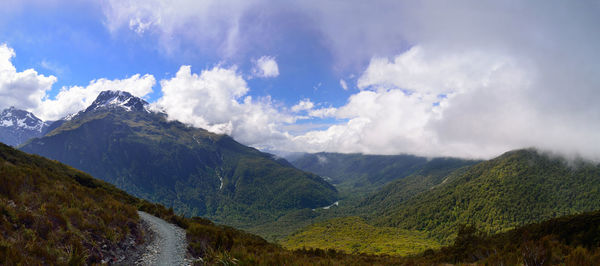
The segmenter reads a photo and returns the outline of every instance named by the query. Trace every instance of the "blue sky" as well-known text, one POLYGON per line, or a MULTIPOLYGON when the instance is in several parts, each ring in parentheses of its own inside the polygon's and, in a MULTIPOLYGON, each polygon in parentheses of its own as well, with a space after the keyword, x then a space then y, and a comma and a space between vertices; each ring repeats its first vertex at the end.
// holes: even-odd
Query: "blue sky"
POLYGON ((489 158, 511 149, 534 146, 544 150, 591 158, 600 158, 599 139, 600 112, 598 86, 600 37, 597 30, 599 5, 597 1, 564 2, 560 1, 502 2, 458 1, 450 3, 443 1, 313 1, 287 2, 263 0, 239 1, 136 0, 118 1, 9 0, 0 4, 0 65, 0 109, 13 105, 31 111, 42 118, 53 120, 84 108, 103 89, 127 90, 148 100, 154 108, 168 113, 170 118, 232 136, 244 144, 273 152, 322 151, 385 154, 409 153, 430 156, 451 156, 489 158), (267 62, 276 67, 276 72, 264 75, 258 62, 267 62))
MULTIPOLYGON (((342 105, 349 93, 345 93, 339 84, 339 79, 348 75, 347 70, 337 70, 333 68, 331 53, 323 46, 318 33, 304 25, 300 18, 280 18, 285 25, 268 25, 268 33, 271 38, 267 41, 250 40, 250 46, 237 54, 228 57, 215 52, 215 48, 197 47, 203 44, 183 42, 177 46, 178 51, 167 53, 157 45, 157 37, 151 33, 141 35, 124 29, 112 34, 106 26, 106 19, 100 5, 82 2, 74 5, 70 3, 24 7, 3 21, 0 39, 14 49, 17 55, 12 62, 18 70, 33 68, 44 75, 55 75, 58 79, 49 95, 53 98, 61 87, 75 85, 86 86, 90 80, 99 78, 120 79, 139 73, 152 75, 159 79, 171 77, 181 65, 191 65, 196 72, 216 65, 237 66, 242 74, 251 75, 252 61, 266 55, 276 58, 281 74, 275 79, 252 79, 247 81, 251 88, 250 95, 257 96, 269 95, 287 105, 293 105, 299 100, 307 97, 320 99, 325 103, 342 105)), ((160 95, 160 90, 156 89, 154 93, 147 98, 154 102, 160 95)))

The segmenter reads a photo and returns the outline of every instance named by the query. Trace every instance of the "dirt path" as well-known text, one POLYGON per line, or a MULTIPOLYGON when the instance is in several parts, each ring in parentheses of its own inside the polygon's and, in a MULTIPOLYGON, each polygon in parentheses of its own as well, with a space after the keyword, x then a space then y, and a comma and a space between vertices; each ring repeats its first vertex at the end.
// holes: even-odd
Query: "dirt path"
POLYGON ((147 246, 146 251, 140 260, 135 263, 138 265, 166 265, 170 266, 179 265, 185 265, 189 264, 185 259, 186 250, 187 246, 185 230, 173 224, 171 224, 159 218, 144 212, 139 211, 139 216, 148 226, 153 233, 154 236, 151 243, 147 246))

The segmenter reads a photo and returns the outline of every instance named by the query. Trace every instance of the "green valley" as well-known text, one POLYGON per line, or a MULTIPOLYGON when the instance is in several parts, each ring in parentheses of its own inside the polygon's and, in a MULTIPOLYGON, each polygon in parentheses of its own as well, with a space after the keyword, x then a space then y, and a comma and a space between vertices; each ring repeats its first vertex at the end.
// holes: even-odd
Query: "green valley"
POLYGON ((284 247, 292 249, 309 248, 334 249, 344 251, 348 253, 357 253, 380 254, 399 255, 403 256, 420 253, 427 249, 439 248, 439 244, 433 240, 428 239, 427 235, 421 232, 402 229, 394 227, 377 227, 367 224, 361 217, 345 217, 343 218, 337 218, 311 225, 306 229, 290 236, 286 240, 281 243, 284 247))

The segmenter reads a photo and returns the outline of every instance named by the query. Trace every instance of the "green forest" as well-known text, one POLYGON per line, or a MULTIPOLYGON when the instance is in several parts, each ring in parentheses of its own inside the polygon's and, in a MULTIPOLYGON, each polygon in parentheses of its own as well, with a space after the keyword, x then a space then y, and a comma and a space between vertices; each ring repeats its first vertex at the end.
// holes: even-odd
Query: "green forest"
MULTIPOLYGON (((0 145, 0 237, 0 262, 5 265, 49 263, 59 265, 76 265, 98 263, 106 258, 107 250, 116 249, 123 241, 131 240, 138 244, 143 240, 136 209, 151 213, 186 229, 188 241, 188 252, 197 264, 280 265, 400 265, 461 263, 522 264, 545 262, 541 264, 594 265, 600 263, 600 211, 562 217, 517 227, 500 233, 488 234, 489 228, 479 226, 475 223, 458 223, 454 228, 456 235, 443 247, 427 239, 425 234, 394 227, 372 227, 359 217, 339 219, 313 226, 314 230, 333 235, 337 234, 350 235, 344 228, 355 228, 360 233, 353 235, 381 246, 373 248, 373 253, 384 252, 385 246, 400 251, 405 247, 389 242, 378 234, 396 234, 419 245, 421 251, 408 256, 367 254, 356 248, 345 251, 343 239, 337 238, 339 250, 304 246, 293 251, 269 242, 258 236, 199 217, 187 218, 176 214, 173 209, 133 197, 113 186, 63 164, 36 156, 26 154, 4 145, 0 145)), ((519 151, 503 156, 510 158, 530 154, 534 160, 539 157, 529 151, 519 151)), ((583 163, 571 173, 594 170, 587 168, 587 163, 583 163)), ((562 162, 549 160, 550 165, 560 166, 562 162)))

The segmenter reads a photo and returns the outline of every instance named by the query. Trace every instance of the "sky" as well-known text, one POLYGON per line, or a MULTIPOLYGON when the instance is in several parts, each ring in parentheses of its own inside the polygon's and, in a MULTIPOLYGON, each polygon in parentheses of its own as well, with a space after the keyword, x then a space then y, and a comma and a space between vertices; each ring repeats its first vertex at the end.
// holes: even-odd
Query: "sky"
POLYGON ((44 120, 56 120, 86 108, 102 90, 125 90, 148 101, 155 110, 166 112, 169 118, 218 133, 229 134, 241 143, 279 154, 294 152, 331 152, 491 158, 513 149, 535 147, 546 151, 596 160, 600 159, 600 17, 600 1, 363 1, 173 0, 3 0, 0 4, 0 109, 12 106, 30 111, 44 120))

